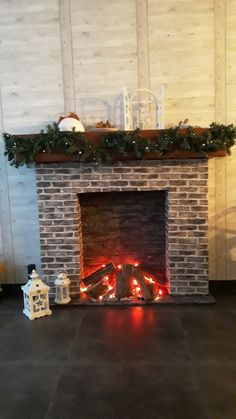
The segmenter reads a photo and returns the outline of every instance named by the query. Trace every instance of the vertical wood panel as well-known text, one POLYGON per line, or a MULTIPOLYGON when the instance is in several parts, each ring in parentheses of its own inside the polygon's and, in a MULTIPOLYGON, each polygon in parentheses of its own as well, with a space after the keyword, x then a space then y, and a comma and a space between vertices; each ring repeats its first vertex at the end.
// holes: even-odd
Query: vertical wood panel
POLYGON ((148 33, 148 0, 136 0, 136 18, 137 40, 137 59, 138 67, 137 65, 138 73, 138 88, 150 88, 149 60, 149 56, 148 33))
POLYGON ((74 78, 74 71, 73 52, 72 43, 71 20, 71 9, 70 0, 59 0, 59 10, 60 24, 61 46, 61 51, 63 78, 64 104, 64 111, 66 115, 70 112, 76 111, 75 91, 74 78))
POLYGON ((118 127, 123 128, 123 105, 122 90, 125 85, 130 93, 136 91, 138 84, 137 61, 137 44, 135 0, 109 0, 99 0, 99 6, 97 0, 79 0, 71 0, 71 7, 72 29, 75 83, 76 105, 77 112, 85 126, 89 128, 94 128, 99 120, 108 120, 118 127))
POLYGON ((216 168, 215 170, 216 164, 216 159, 210 159, 208 162, 209 173, 208 184, 208 249, 209 255, 208 253, 209 263, 209 280, 215 280, 217 276, 216 273, 216 207, 215 209, 216 203, 216 196, 215 198, 216 190, 215 178, 216 168))
MULTIPOLYGON (((226 204, 227 208, 226 221, 226 259, 226 267, 227 279, 232 280, 236 280, 236 186, 236 147, 233 147, 232 154, 227 160, 226 171, 226 204)), ((228 124, 233 122, 236 126, 236 77, 235 79, 236 70, 236 0, 227 0, 226 19, 226 43, 227 47, 226 54, 226 73, 227 81, 226 85, 227 121, 228 124)))
POLYGON ((226 203, 227 205, 226 220, 226 271, 228 281, 229 280, 236 280, 236 186, 236 147, 234 147, 232 154, 227 160, 226 173, 227 182, 226 185, 226 195, 227 199, 226 203))
MULTIPOLYGON (((215 121, 219 123, 226 123, 226 0, 215 0, 215 82, 215 121)), ((216 159, 215 166, 215 208, 216 212, 215 219, 215 233, 216 241, 215 245, 216 253, 216 257, 215 261, 216 267, 216 279, 222 280, 226 278, 226 159, 216 159)))
POLYGON ((155 91, 159 83, 164 83, 165 89, 165 126, 176 125, 181 120, 188 118, 191 125, 206 126, 214 120, 215 116, 214 91, 214 0, 200 0, 196 1, 184 0, 148 0, 149 57, 150 63, 150 81, 151 89, 155 91))
POLYGON ((215 27, 214 31, 215 37, 215 121, 219 123, 226 123, 226 0, 215 0, 215 27))
POLYGON ((1 227, 2 249, 2 255, 0 256, 0 263, 2 262, 4 265, 6 270, 3 275, 4 275, 4 282, 14 283, 16 277, 15 273, 14 258, 14 254, 13 239, 12 228, 11 211, 9 197, 9 192, 7 170, 7 166, 6 159, 4 156, 4 143, 2 138, 2 134, 4 130, 3 121, 2 103, 1 88, 0 90, 0 221, 1 227), (4 258, 1 261, 1 256, 4 258))
MULTIPOLYGON (((64 108, 62 74, 58 0, 31 2, 27 0, 13 1, 9 7, 9 0, 1 0, 0 17, 0 66, 1 70, 0 81, 2 88, 2 102, 4 130, 13 133, 19 133, 38 132, 48 124, 58 119, 64 108)), ((37 207, 35 176, 34 168, 29 169, 25 167, 16 169, 3 160, 3 150, 1 150, 1 167, 4 167, 5 178, 0 180, 6 190, 1 200, 1 204, 5 213, 2 223, 2 230, 5 235, 4 240, 4 247, 7 251, 4 262, 8 268, 7 280, 12 283, 17 282, 21 283, 27 281, 27 264, 34 263, 40 268, 38 212, 37 207), (6 216, 11 219, 6 220, 6 216)))

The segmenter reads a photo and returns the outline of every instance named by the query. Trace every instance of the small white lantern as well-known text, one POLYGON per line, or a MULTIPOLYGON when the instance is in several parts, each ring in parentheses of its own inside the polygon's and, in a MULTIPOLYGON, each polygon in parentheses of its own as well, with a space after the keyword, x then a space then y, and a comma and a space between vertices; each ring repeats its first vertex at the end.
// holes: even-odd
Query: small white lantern
POLYGON ((51 315, 52 313, 49 307, 49 291, 50 287, 45 284, 39 277, 38 273, 34 269, 30 277, 31 279, 23 286, 20 288, 23 290, 24 300, 24 308, 23 313, 31 320, 42 317, 46 315, 51 315))
POLYGON ((54 282, 56 288, 55 291, 55 302, 58 304, 66 304, 70 302, 71 300, 70 296, 69 287, 71 281, 70 280, 65 272, 62 272, 58 274, 57 278, 54 282))

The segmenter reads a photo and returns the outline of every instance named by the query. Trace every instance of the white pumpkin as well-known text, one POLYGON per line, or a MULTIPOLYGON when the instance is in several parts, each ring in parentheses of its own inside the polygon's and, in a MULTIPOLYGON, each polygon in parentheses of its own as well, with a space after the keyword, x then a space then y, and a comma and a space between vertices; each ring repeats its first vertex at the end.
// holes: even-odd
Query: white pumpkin
POLYGON ((73 130, 77 132, 85 132, 85 128, 84 127, 80 121, 74 118, 70 117, 65 117, 67 118, 62 119, 58 126, 61 132, 62 131, 73 131, 73 130))

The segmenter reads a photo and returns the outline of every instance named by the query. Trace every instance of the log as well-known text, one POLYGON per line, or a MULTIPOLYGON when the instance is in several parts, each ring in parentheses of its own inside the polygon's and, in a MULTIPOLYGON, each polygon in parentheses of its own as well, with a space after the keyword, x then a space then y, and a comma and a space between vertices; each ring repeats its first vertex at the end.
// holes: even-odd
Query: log
POLYGON ((152 276, 155 281, 158 285, 165 286, 167 282, 165 275, 161 275, 157 274, 156 269, 156 267, 152 265, 145 264, 141 264, 140 266, 139 264, 139 268, 141 268, 145 275, 146 276, 152 276))
POLYGON ((105 275, 108 275, 114 272, 115 272, 116 268, 114 264, 111 262, 112 263, 108 263, 105 267, 103 267, 97 270, 93 273, 83 279, 83 282, 85 285, 87 287, 94 284, 98 283, 105 275))
POLYGON ((121 270, 117 272, 116 279, 116 289, 115 293, 116 297, 120 299, 125 297, 129 297, 131 294, 131 279, 133 272, 133 265, 128 264, 124 264, 121 270))
POLYGON ((145 300, 149 300, 153 298, 152 291, 151 293, 151 289, 146 283, 144 277, 144 273, 140 267, 133 267, 133 274, 135 278, 139 284, 142 292, 142 298, 145 300))
POLYGON ((146 285, 150 292, 152 296, 151 298, 154 299, 155 289, 155 284, 151 283, 146 283, 146 285))
POLYGON ((91 300, 98 300, 100 296, 106 294, 107 290, 107 286, 102 283, 103 282, 99 282, 86 291, 86 293, 91 300))
POLYGON ((113 301, 117 301, 118 300, 115 296, 115 289, 114 287, 110 288, 108 287, 104 294, 103 295, 103 300, 104 302, 111 301, 109 302, 113 301))

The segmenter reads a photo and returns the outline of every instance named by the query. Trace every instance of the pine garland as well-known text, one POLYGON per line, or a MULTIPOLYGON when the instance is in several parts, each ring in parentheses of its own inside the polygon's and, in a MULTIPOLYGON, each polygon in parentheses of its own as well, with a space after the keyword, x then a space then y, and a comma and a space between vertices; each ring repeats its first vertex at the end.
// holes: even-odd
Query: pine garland
POLYGON ((8 133, 3 134, 5 145, 5 153, 11 165, 18 167, 24 165, 29 166, 33 164, 36 154, 44 152, 47 153, 59 152, 65 154, 74 155, 76 161, 93 161, 98 164, 102 162, 113 160, 112 153, 116 152, 124 156, 130 153, 134 154, 137 158, 141 158, 145 159, 146 153, 152 153, 158 157, 177 150, 182 150, 201 153, 204 157, 210 152, 224 149, 229 155, 232 146, 235 144, 236 132, 236 128, 232 124, 227 126, 220 124, 212 123, 208 129, 199 134, 194 127, 190 126, 183 130, 178 127, 160 130, 154 138, 143 138, 141 130, 129 131, 117 131, 104 134, 100 140, 99 144, 95 145, 87 139, 84 133, 70 132, 61 132, 56 123, 47 126, 46 132, 42 130, 39 134, 29 136, 17 135, 12 135, 8 133))

